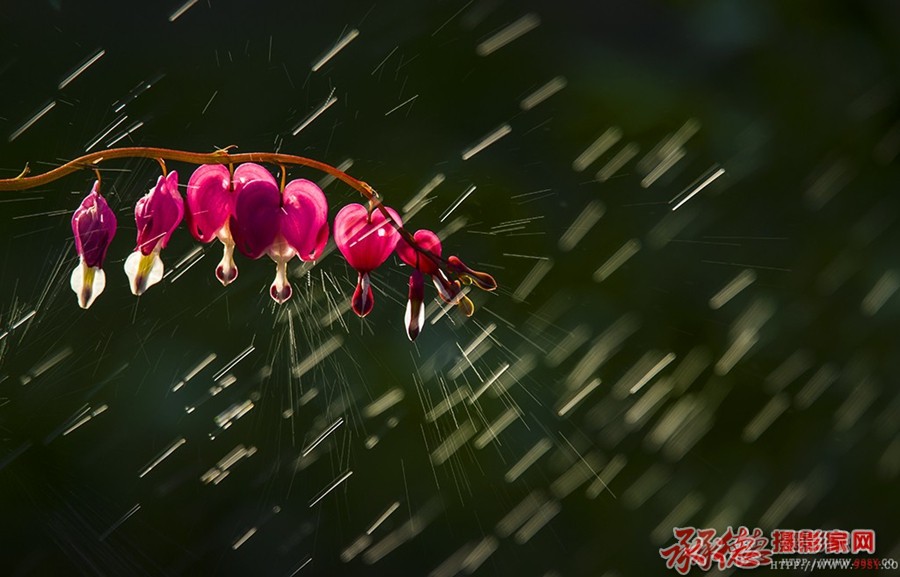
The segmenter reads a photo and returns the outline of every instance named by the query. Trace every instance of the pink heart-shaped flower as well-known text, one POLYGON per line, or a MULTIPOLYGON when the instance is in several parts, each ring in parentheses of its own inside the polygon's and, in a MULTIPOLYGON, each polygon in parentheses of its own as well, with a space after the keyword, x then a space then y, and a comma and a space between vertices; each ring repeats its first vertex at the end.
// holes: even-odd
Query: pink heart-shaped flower
MULTIPOLYGON (((334 236, 337 247, 351 266, 359 272, 370 272, 382 264, 394 250, 401 236, 380 210, 376 209, 370 215, 366 207, 359 204, 349 204, 341 209, 335 217, 334 236)), ((399 216, 393 209, 385 207, 396 225, 402 224, 399 216)))

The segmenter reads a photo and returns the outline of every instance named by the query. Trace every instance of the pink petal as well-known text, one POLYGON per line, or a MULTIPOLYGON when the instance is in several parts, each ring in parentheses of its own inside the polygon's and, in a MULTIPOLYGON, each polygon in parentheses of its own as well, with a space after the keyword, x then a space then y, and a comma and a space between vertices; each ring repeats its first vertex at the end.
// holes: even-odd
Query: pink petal
POLYGON ((278 188, 278 183, 270 172, 263 166, 253 163, 242 163, 235 169, 233 177, 234 188, 236 193, 247 183, 256 180, 264 180, 270 182, 278 188))
MULTIPOLYGON (((428 275, 433 275, 437 273, 438 265, 435 261, 422 254, 411 246, 405 239, 401 238, 396 247, 396 252, 400 259, 405 263, 428 275)), ((429 230, 422 229, 417 231, 413 236, 420 249, 427 251, 440 258, 442 248, 440 241, 435 233, 429 230)))
POLYGON ((191 234, 198 240, 204 243, 208 243, 215 238, 218 231, 225 225, 232 211, 233 201, 231 189, 231 179, 228 168, 223 165, 201 165, 192 173, 187 186, 186 202, 187 206, 186 221, 191 234))
POLYGON ((168 173, 165 180, 165 189, 170 199, 165 204, 165 209, 167 217, 169 221, 169 227, 167 233, 163 239, 162 248, 166 247, 174 231, 184 218, 184 201, 178 189, 178 176, 177 172, 173 170, 168 173))
MULTIPOLYGON (((281 213, 280 205, 281 197, 274 179, 270 174, 270 179, 251 180, 236 189, 233 214, 230 220, 230 229, 238 250, 249 258, 256 259, 265 254, 279 233, 281 213)), ((240 169, 247 165, 241 165, 240 169)))
MULTIPOLYGON (((394 249, 401 236, 379 209, 373 210, 370 221, 366 208, 358 204, 350 204, 341 209, 335 217, 334 236, 337 246, 350 265, 360 272, 367 272, 373 270, 382 264, 394 249)), ((402 224, 399 215, 391 208, 386 209, 397 225, 402 224)))
POLYGON ((316 246, 313 252, 308 259, 301 257, 302 260, 317 260, 322 254, 327 243, 329 235, 329 226, 326 220, 326 222, 320 230, 316 242, 316 246))
POLYGON ((144 255, 148 255, 155 249, 165 247, 184 215, 184 204, 177 188, 177 175, 176 171, 171 171, 166 177, 160 176, 155 187, 146 195, 138 200, 135 209, 135 218, 138 231, 137 236, 137 247, 144 255))
POLYGON ((281 219, 281 232, 286 240, 296 251, 302 260, 314 260, 320 256, 328 237, 327 211, 328 207, 324 193, 317 185, 306 179, 297 179, 287 183, 283 193, 283 213, 281 219))
POLYGON ((116 232, 117 222, 114 212, 110 209, 106 201, 99 192, 99 183, 95 182, 91 192, 82 202, 73 215, 71 223, 75 240, 76 250, 88 267, 101 267, 108 248, 116 232))

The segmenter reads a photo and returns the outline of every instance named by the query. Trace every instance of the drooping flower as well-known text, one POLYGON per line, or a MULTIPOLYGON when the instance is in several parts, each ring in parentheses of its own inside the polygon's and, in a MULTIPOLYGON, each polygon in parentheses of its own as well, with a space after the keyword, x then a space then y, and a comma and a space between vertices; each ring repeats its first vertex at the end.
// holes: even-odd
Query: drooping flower
POLYGON ((204 244, 210 242, 217 237, 223 245, 223 256, 214 273, 224 287, 237 278, 239 272, 233 260, 234 244, 229 225, 229 219, 232 214, 236 189, 245 182, 239 179, 233 183, 229 169, 223 165, 209 164, 198 167, 191 176, 187 185, 185 221, 193 237, 204 244))
POLYGON ((317 185, 306 179, 291 180, 281 192, 273 176, 264 168, 251 162, 239 166, 234 172, 235 189, 233 213, 229 223, 230 230, 238 250, 249 258, 257 259, 266 253, 276 264, 276 276, 270 288, 270 295, 279 305, 291 297, 292 289, 287 277, 287 264, 295 255, 306 261, 312 261, 320 257, 328 240, 327 202, 323 192, 317 185))
POLYGON ((155 187, 136 203, 135 214, 137 229, 137 245, 135 251, 126 259, 124 268, 129 278, 132 293, 140 296, 147 288, 160 281, 163 277, 164 267, 159 255, 160 250, 165 247, 184 215, 184 203, 178 191, 178 177, 176 171, 171 171, 165 176, 160 176, 155 187))
POLYGON ((95 181, 91 193, 87 195, 73 215, 71 223, 75 241, 76 250, 79 256, 79 264, 72 273, 70 280, 70 286, 77 296, 80 307, 86 310, 103 291, 105 287, 105 274, 101 267, 106 255, 107 250, 115 235, 117 224, 115 215, 99 191, 99 181, 95 181))
POLYGON ((374 300, 369 273, 378 267, 390 256, 401 237, 394 225, 401 226, 401 218, 392 208, 384 207, 393 221, 393 225, 380 209, 369 210, 360 204, 349 204, 341 209, 335 217, 334 237, 338 248, 347 261, 358 273, 358 282, 351 301, 352 308, 358 316, 364 317, 370 313, 374 304, 374 300))
POLYGON ((436 234, 429 230, 422 229, 417 231, 412 237, 419 249, 413 247, 406 239, 401 239, 396 246, 396 253, 402 261, 413 268, 409 281, 408 299, 405 316, 405 324, 408 337, 413 342, 424 326, 425 315, 424 298, 424 274, 431 276, 440 295, 446 299, 452 298, 450 290, 455 289, 458 294, 458 286, 448 283, 451 289, 446 288, 434 277, 440 273, 439 262, 441 251, 441 244, 436 234))
POLYGON ((424 324, 424 275, 429 275, 442 300, 457 305, 467 317, 474 312, 473 304, 461 291, 463 284, 474 284, 483 290, 492 291, 498 286, 491 275, 471 269, 455 256, 450 256, 444 261, 441 257, 441 244, 436 234, 428 229, 417 230, 413 237, 414 246, 403 237, 397 245, 396 251, 400 259, 414 269, 409 282, 409 295, 405 319, 407 334, 411 341, 416 339, 424 324), (456 276, 458 280, 451 279, 450 275, 456 276))
POLYGON ((402 239, 397 246, 397 253, 403 262, 421 272, 430 276, 442 300, 448 303, 458 304, 458 298, 461 288, 460 281, 450 279, 444 270, 445 265, 440 257, 441 253, 441 244, 436 234, 429 230, 422 229, 413 234, 413 239, 418 248, 414 248, 406 239, 402 239))

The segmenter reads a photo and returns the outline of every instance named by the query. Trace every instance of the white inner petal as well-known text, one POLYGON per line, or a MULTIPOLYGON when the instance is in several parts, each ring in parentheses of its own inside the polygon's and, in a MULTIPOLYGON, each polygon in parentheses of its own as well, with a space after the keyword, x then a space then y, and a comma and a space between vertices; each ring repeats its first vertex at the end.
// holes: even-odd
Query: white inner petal
POLYGON ((82 258, 79 263, 73 271, 70 280, 70 286, 78 298, 79 306, 84 309, 89 308, 97 297, 103 292, 106 284, 104 271, 98 267, 88 267, 82 258))
POLYGON ((425 302, 419 302, 414 305, 412 300, 408 300, 404 317, 405 326, 407 327, 407 336, 412 340, 413 340, 410 329, 417 329, 416 336, 422 329, 425 322, 425 302), (415 326, 410 323, 414 313, 413 308, 416 309, 415 313, 417 317, 415 326))
POLYGON ((124 266, 125 272, 129 279, 132 293, 136 295, 141 295, 151 286, 159 282, 163 277, 164 267, 157 251, 152 252, 150 255, 143 255, 138 249, 127 257, 124 266))

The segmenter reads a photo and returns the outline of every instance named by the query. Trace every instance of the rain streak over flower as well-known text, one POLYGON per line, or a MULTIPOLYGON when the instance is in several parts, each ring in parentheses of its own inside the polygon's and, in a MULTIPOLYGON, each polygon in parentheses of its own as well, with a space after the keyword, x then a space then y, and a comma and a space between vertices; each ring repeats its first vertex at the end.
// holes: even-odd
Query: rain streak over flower
POLYGON ((270 288, 270 295, 279 305, 291 297, 292 289, 287 277, 287 264, 295 255, 306 261, 312 261, 320 257, 328 240, 329 228, 327 222, 327 202, 323 192, 317 185, 306 179, 291 180, 281 192, 272 174, 261 166, 251 163, 239 165, 234 174, 235 189, 233 214, 228 224, 238 251, 255 260, 266 254, 276 263, 276 276, 270 288))
POLYGON ((135 209, 135 218, 137 229, 137 245, 135 251, 126 259, 124 267, 130 281, 130 286, 133 294, 140 295, 163 278, 164 267, 159 255, 160 250, 166 246, 172 234, 184 216, 184 203, 178 191, 178 177, 176 171, 172 171, 166 176, 160 176, 155 187, 137 202, 135 209))
POLYGON ((91 193, 87 195, 73 215, 71 223, 75 241, 76 250, 79 256, 79 264, 71 274, 70 285, 77 296, 80 307, 87 309, 105 288, 105 274, 101 267, 108 248, 116 232, 117 221, 113 212, 99 191, 99 181, 95 181, 91 193))
MULTIPOLYGON (((341 209, 335 217, 334 234, 337 247, 348 262, 358 273, 358 282, 351 301, 352 309, 359 317, 364 317, 370 313, 374 304, 374 300, 369 273, 381 265, 390 256, 400 239, 400 234, 379 209, 369 210, 361 204, 349 204, 341 209)), ((401 225, 400 217, 392 208, 384 207, 397 226, 401 225)))

